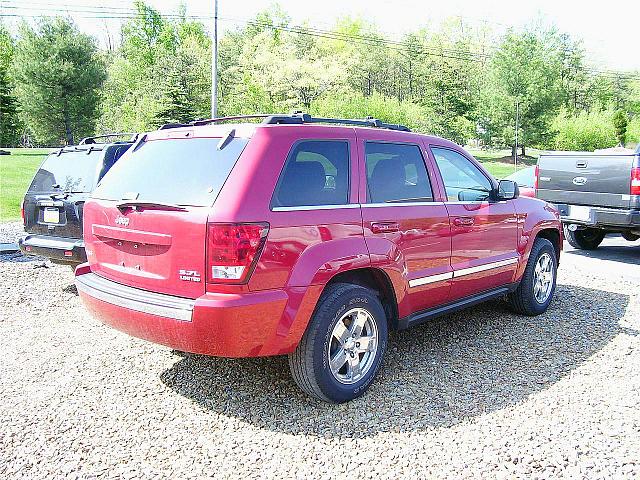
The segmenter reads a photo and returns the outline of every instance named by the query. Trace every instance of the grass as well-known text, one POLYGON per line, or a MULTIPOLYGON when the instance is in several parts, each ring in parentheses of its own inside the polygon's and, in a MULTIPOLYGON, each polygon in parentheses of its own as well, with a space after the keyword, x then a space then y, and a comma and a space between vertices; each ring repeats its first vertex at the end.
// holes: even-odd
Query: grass
MULTIPOLYGON (((497 179, 501 179, 515 172, 513 161, 514 160, 510 150, 499 150, 472 148, 465 148, 470 153, 497 179)), ((526 149, 527 156, 518 156, 518 170, 527 166, 535 165, 541 152, 540 150, 532 149, 526 149)))
POLYGON ((14 221, 20 219, 20 204, 28 187, 40 164, 51 149, 30 149, 24 148, 8 149, 4 149, 10 151, 12 155, 0 155, 0 221, 14 221))

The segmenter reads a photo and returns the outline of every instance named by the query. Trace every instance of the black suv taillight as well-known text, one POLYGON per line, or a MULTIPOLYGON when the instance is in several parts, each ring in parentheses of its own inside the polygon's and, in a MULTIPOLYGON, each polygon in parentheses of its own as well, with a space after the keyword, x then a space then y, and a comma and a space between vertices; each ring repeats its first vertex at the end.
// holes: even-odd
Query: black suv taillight
POLYGON ((268 223, 247 223, 229 224, 209 223, 207 233, 207 273, 206 278, 208 283, 241 284, 246 282, 254 269, 267 238, 269 227, 268 223))

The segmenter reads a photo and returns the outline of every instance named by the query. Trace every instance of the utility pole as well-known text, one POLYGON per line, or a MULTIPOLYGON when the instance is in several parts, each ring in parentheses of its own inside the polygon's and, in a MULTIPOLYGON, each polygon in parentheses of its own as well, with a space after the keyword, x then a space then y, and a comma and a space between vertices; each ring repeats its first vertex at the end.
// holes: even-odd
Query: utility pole
POLYGON ((516 100, 516 107, 515 128, 515 139, 514 160, 514 171, 517 171, 517 161, 518 141, 519 119, 519 102, 520 101, 516 100))
POLYGON ((218 0, 214 0, 214 22, 213 31, 212 54, 212 79, 211 102, 211 114, 212 118, 217 118, 218 102, 217 68, 218 56, 218 35, 217 31, 218 25, 218 0))

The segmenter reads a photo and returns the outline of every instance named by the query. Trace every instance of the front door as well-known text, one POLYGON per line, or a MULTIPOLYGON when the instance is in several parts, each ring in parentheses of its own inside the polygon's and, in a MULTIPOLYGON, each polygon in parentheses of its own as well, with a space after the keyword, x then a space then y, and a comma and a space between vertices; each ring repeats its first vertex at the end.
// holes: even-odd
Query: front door
POLYGON ((451 265, 453 270, 453 280, 450 299, 455 300, 510 283, 517 265, 517 220, 513 201, 490 201, 490 194, 494 184, 477 165, 460 151, 447 147, 431 146, 431 150, 441 175, 447 197, 445 203, 450 218, 452 249, 451 265))
POLYGON ((381 140, 376 132, 359 132, 360 146, 364 148, 364 161, 361 167, 361 178, 366 178, 366 201, 362 202, 362 213, 365 237, 373 265, 385 263, 387 270, 392 263, 402 281, 403 297, 398 299, 400 317, 447 302, 451 278, 449 224, 447 210, 442 202, 435 202, 432 186, 436 177, 428 172, 424 147, 419 143, 397 143, 381 140))

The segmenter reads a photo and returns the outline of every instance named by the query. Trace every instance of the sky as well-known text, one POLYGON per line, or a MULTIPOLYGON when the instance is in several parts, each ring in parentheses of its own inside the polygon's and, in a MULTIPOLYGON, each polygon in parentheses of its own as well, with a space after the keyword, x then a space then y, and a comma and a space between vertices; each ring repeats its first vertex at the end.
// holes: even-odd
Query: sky
MULTIPOLYGON (((279 0, 279 4, 291 17, 294 24, 306 22, 311 26, 326 29, 330 28, 338 18, 346 16, 359 17, 374 23, 390 38, 398 38, 404 33, 435 24, 449 17, 458 17, 471 24, 487 25, 500 33, 510 27, 521 28, 532 21, 542 19, 557 26, 560 30, 583 40, 592 67, 610 70, 640 70, 640 52, 637 46, 640 38, 640 0, 596 2, 568 0, 533 0, 525 1, 503 0, 489 1, 467 0, 448 0, 444 2, 431 2, 412 0, 279 0)), ((92 0, 0 0, 0 16, 5 14, 4 21, 15 22, 16 18, 5 15, 38 15, 68 10, 83 31, 96 35, 104 45, 108 31, 112 37, 117 37, 122 20, 111 18, 82 18, 97 15, 93 13, 77 13, 72 11, 82 9, 86 12, 108 12, 104 16, 116 16, 112 12, 126 12, 133 4, 133 0, 103 0, 98 3, 92 0)), ((218 0, 221 32, 239 25, 238 21, 250 19, 273 3, 269 0, 218 0)), ((186 4, 188 14, 213 14, 213 0, 182 0, 186 4)), ((181 0, 147 0, 162 13, 175 13, 181 0)))

